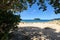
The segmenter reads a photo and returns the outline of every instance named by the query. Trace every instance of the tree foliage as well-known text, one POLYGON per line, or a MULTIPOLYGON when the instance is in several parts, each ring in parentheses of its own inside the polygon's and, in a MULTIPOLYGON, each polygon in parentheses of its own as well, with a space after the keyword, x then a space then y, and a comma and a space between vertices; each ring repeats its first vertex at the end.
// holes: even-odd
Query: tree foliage
POLYGON ((7 11, 9 12, 1 10, 0 11, 0 40, 8 40, 7 37, 10 31, 15 29, 16 27, 17 29, 17 25, 20 19, 20 16, 18 15, 14 15, 12 11, 7 11))
POLYGON ((29 7, 27 6, 31 6, 36 3, 39 7, 39 9, 43 9, 44 12, 47 8, 47 6, 45 4, 47 3, 51 5, 55 10, 55 13, 60 13, 60 0, 0 0, 0 8, 6 10, 14 9, 12 10, 17 11, 22 11, 27 9, 29 7), (29 5, 28 5, 28 4, 29 4, 29 5))

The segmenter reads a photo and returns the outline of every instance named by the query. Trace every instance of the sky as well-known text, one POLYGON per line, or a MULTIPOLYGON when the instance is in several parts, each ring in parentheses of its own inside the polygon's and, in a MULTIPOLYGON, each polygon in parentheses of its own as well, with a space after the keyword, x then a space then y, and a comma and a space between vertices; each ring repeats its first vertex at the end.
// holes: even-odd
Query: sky
POLYGON ((46 4, 47 8, 47 10, 43 12, 42 10, 39 10, 37 4, 33 4, 31 8, 28 7, 28 9, 23 11, 24 12, 19 13, 21 12, 17 12, 20 14, 21 18, 21 19, 26 20, 24 19, 29 20, 30 19, 39 18, 45 20, 47 19, 48 20, 56 18, 60 18, 60 14, 55 14, 54 11, 53 7, 50 6, 52 5, 46 4))

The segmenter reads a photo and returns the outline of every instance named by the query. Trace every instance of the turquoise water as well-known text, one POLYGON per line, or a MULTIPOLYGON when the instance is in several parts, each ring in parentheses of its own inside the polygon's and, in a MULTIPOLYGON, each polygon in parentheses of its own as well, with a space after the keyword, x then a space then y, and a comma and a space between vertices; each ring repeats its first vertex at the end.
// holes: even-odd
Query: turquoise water
POLYGON ((21 22, 48 22, 53 20, 21 20, 21 22))

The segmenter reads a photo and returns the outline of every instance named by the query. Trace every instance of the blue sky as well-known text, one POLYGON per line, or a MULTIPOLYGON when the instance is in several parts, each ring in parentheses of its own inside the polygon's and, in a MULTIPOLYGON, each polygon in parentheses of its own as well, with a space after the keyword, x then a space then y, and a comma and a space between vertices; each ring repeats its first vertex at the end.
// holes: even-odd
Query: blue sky
POLYGON ((43 12, 42 10, 39 10, 37 5, 35 3, 30 9, 28 6, 28 9, 23 11, 24 12, 19 13, 21 12, 17 12, 20 14, 22 20, 23 19, 31 19, 38 18, 43 19, 47 19, 50 20, 48 19, 60 18, 60 14, 55 14, 54 11, 53 7, 49 6, 51 5, 46 4, 47 8, 47 10, 43 12))

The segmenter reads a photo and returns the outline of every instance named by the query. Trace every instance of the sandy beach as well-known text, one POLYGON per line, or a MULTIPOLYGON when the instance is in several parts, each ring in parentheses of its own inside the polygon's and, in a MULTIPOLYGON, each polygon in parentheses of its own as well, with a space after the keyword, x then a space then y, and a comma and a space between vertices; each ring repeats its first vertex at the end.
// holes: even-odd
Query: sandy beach
POLYGON ((12 39, 16 40, 14 39, 21 40, 19 39, 23 40, 21 39, 25 40, 60 40, 60 20, 53 20, 55 21, 43 22, 20 22, 18 26, 18 28, 19 26, 18 31, 14 31, 13 33, 13 37, 10 39, 12 39), (25 39, 25 38, 26 38, 27 39, 25 39))
POLYGON ((56 29, 56 32, 60 32, 60 20, 53 20, 55 21, 45 22, 31 22, 33 23, 29 22, 23 22, 19 23, 18 27, 35 27, 42 28, 42 29, 46 27, 53 28, 51 29, 56 29))

